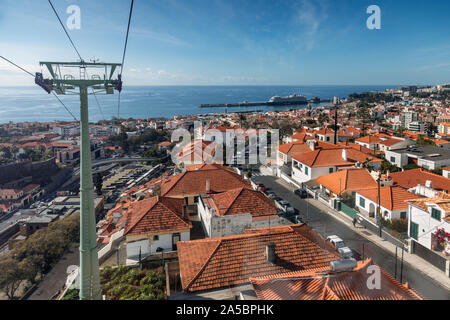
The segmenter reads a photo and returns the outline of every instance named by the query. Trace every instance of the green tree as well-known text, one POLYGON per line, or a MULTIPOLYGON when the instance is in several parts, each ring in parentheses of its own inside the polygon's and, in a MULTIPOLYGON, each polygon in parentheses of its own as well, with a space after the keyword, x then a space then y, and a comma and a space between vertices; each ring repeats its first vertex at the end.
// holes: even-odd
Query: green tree
POLYGON ((386 175, 387 171, 392 172, 397 172, 401 170, 396 166, 397 165, 392 164, 386 160, 382 162, 380 166, 380 169, 384 175, 385 173, 386 175))
POLYGON ((3 154, 4 158, 9 159, 13 158, 12 157, 12 154, 10 148, 5 146, 6 147, 2 147, 1 151, 3 154))
POLYGON ((129 147, 128 136, 126 132, 124 127, 122 125, 121 129, 120 138, 120 142, 122 150, 127 153, 129 151, 129 147))
POLYGON ((11 258, 7 258, 7 259, 0 261, 0 289, 5 293, 9 300, 13 300, 17 298, 16 294, 21 284, 27 277, 25 270, 24 272, 23 264, 18 262, 11 258))
POLYGON ((423 135, 419 135, 416 141, 416 145, 419 146, 426 146, 424 145, 436 146, 435 142, 431 140, 427 139, 425 139, 423 135))

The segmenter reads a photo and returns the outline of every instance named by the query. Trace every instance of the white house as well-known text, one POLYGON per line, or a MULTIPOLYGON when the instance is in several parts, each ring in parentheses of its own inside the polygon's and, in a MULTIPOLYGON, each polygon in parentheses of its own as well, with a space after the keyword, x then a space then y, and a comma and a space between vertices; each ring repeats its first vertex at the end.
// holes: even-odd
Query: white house
MULTIPOLYGON (((384 219, 390 220, 395 219, 407 219, 408 206, 405 200, 413 199, 417 198, 417 196, 399 187, 386 186, 380 188, 380 211, 384 219)), ((368 217, 375 218, 378 205, 378 188, 368 189, 358 190, 356 193, 356 200, 355 205, 361 213, 368 217)))
POLYGON ((446 167, 442 168, 443 172, 442 170, 442 175, 447 178, 450 178, 450 167, 446 167))
POLYGON ((278 211, 272 200, 262 193, 257 191, 244 188, 237 188, 221 193, 200 196, 198 204, 198 213, 202 223, 205 234, 210 237, 214 237, 243 234, 245 229, 250 229, 275 226, 290 224, 290 222, 283 218, 278 216, 278 211))
POLYGON ((378 143, 379 147, 379 151, 385 152, 391 150, 403 149, 411 145, 415 145, 415 142, 411 140, 400 138, 391 138, 378 143))
POLYGON ((450 149, 441 148, 432 146, 411 146, 405 149, 391 150, 385 152, 385 156, 386 160, 400 168, 403 168, 405 165, 414 163, 421 167, 429 170, 433 170, 438 168, 445 167, 450 165, 450 149))
POLYGON ((378 150, 379 148, 379 142, 380 144, 383 140, 377 137, 372 135, 368 135, 357 139, 354 142, 365 147, 372 150, 378 150))
POLYGON ((124 228, 124 235, 126 239, 127 257, 129 259, 136 260, 140 252, 142 258, 163 251, 177 251, 176 243, 179 241, 186 241, 190 240, 190 230, 192 226, 187 208, 186 208, 184 199, 178 199, 162 197, 155 197, 132 203, 126 213, 126 220, 124 228))
POLYGON ((320 176, 332 173, 347 167, 352 167, 356 164, 368 161, 370 166, 374 169, 378 169, 382 160, 373 157, 369 157, 367 154, 351 148, 343 147, 330 146, 330 148, 320 148, 316 149, 315 144, 311 143, 311 151, 306 153, 299 154, 292 156, 292 178, 299 183, 303 183, 315 179, 320 176))
MULTIPOLYGON (((415 199, 408 201, 409 209, 408 208, 409 222, 408 235, 416 242, 426 248, 432 250, 433 238, 433 234, 435 234, 438 229, 443 229, 445 232, 450 233, 450 196, 441 192, 436 198, 427 198, 415 199)), ((450 239, 447 239, 447 246, 443 249, 450 253, 450 239)))

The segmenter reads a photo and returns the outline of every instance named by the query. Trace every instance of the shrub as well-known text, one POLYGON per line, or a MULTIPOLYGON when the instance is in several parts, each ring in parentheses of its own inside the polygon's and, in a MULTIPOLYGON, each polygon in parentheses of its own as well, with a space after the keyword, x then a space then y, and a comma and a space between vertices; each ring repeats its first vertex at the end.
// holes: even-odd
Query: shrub
POLYGON ((77 289, 69 289, 61 300, 79 300, 79 290, 77 289))
POLYGON ((111 300, 160 300, 167 299, 164 292, 165 280, 165 275, 160 271, 156 272, 152 270, 147 272, 145 271, 139 271, 139 269, 122 266, 114 270, 108 266, 101 271, 100 278, 101 276, 102 293, 107 295, 107 298, 111 300))
POLYGON ((400 233, 403 233, 407 232, 408 228, 408 220, 406 219, 393 219, 391 223, 391 228, 396 231, 400 233))

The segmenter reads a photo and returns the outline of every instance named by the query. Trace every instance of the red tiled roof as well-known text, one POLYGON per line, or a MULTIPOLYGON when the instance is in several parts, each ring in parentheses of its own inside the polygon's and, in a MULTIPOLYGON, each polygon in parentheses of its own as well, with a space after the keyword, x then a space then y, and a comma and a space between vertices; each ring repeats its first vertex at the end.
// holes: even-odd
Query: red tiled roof
POLYGON ((184 291, 191 292, 215 289, 249 283, 250 276, 266 276, 296 270, 301 270, 328 266, 331 261, 343 259, 334 251, 325 249, 313 242, 304 234, 312 230, 305 224, 251 230, 251 233, 234 236, 219 237, 185 242, 177 242, 181 280, 184 291), (276 261, 272 263, 267 260, 265 254, 266 246, 269 242, 275 244, 276 261))
MULTIPOLYGON (((388 187, 380 187, 380 203, 382 207, 391 211, 402 210, 407 209, 408 207, 406 200, 414 199, 418 196, 409 192, 402 188, 398 187, 388 187)), ((378 202, 378 188, 369 189, 361 190, 357 191, 357 193, 370 200, 374 202, 378 202)))
POLYGON ((214 157, 217 146, 214 142, 201 140, 195 140, 182 148, 177 155, 177 160, 183 162, 205 161, 210 162, 214 161, 214 157))
POLYGON ((432 181, 432 188, 439 191, 445 191, 450 194, 450 179, 427 171, 418 167, 417 169, 407 170, 402 172, 398 172, 390 173, 390 176, 393 180, 396 185, 401 187, 407 189, 413 188, 420 184, 424 186, 427 180, 432 181))
POLYGON ((307 144, 303 142, 297 141, 294 142, 280 145, 278 149, 281 153, 286 154, 296 154, 300 153, 311 152, 311 150, 307 144))
POLYGON ((381 268, 374 264, 370 258, 366 260, 358 262, 356 268, 350 271, 337 273, 329 271, 329 267, 318 268, 313 270, 305 270, 276 275, 257 278, 253 277, 250 279, 256 293, 260 300, 422 300, 426 299, 417 292, 409 287, 407 283, 403 285, 381 268), (379 268, 381 277, 380 282, 380 289, 370 289, 367 284, 373 273, 368 271, 370 266, 375 266, 379 268))
POLYGON ((345 142, 341 142, 337 145, 345 147, 349 147, 353 149, 361 152, 364 153, 368 154, 373 153, 373 150, 365 147, 359 144, 355 143, 352 143, 347 141, 345 142))
POLYGON ((301 132, 298 132, 294 133, 291 137, 292 139, 297 141, 302 142, 306 141, 306 139, 307 135, 305 133, 301 132))
POLYGON ((354 169, 351 168, 343 170, 337 172, 326 175, 323 175, 315 179, 316 182, 325 187, 332 192, 339 195, 347 191, 356 191, 362 189, 374 188, 377 187, 377 183, 366 169, 354 169))
POLYGON ((277 214, 277 209, 274 204, 273 201, 260 192, 240 187, 242 188, 235 189, 221 193, 212 195, 202 199, 215 210, 215 215, 221 216, 239 214, 250 214, 254 217, 272 215, 277 214))
POLYGON ((381 142, 379 143, 381 144, 390 147, 388 146, 392 146, 399 143, 400 143, 404 141, 400 139, 390 138, 392 139, 388 139, 381 142))
MULTIPOLYGON (((327 149, 321 149, 302 154, 294 155, 292 158, 310 167, 319 167, 336 166, 340 166, 351 165, 357 162, 364 162, 368 159, 368 155, 364 153, 351 148, 347 148, 339 147, 341 148, 327 149), (347 155, 347 161, 342 157, 343 151, 345 148, 347 155)), ((371 162, 381 161, 383 160, 377 158, 371 157, 374 158, 371 162)))
POLYGON ((367 135, 369 136, 366 136, 359 138, 354 141, 359 142, 372 144, 377 143, 379 143, 383 141, 377 137, 376 137, 372 135, 367 135))
POLYGON ((202 170, 186 171, 180 174, 170 177, 161 184, 161 195, 166 196, 172 196, 195 195, 206 194, 206 181, 209 180, 210 184, 210 191, 213 193, 218 193, 242 187, 252 189, 251 185, 237 174, 232 172, 228 167, 217 165, 216 169, 208 169, 202 170))
POLYGON ((145 199, 141 201, 133 202, 128 210, 124 234, 129 235, 175 231, 188 229, 192 227, 189 217, 183 218, 182 208, 184 204, 184 199, 177 199, 161 197, 152 197, 154 198, 145 199))
POLYGON ((441 208, 444 212, 444 216, 442 217, 445 221, 450 222, 450 195, 440 192, 433 198, 426 198, 412 199, 407 201, 407 202, 420 208, 425 211, 428 211, 428 205, 434 204, 441 208))

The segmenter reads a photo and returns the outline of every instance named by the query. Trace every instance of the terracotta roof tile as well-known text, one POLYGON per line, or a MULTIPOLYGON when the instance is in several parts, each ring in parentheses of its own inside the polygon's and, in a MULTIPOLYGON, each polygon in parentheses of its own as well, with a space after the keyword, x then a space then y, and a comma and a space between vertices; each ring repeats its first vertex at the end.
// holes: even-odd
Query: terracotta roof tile
MULTIPOLYGON (((380 187, 380 203, 383 208, 390 210, 403 210, 409 208, 405 200, 416 199, 417 195, 409 192, 402 188, 398 187, 380 187)), ((378 188, 371 188, 373 189, 358 190, 357 193, 374 202, 378 202, 378 188)))
MULTIPOLYGON (((215 289, 249 283, 250 276, 265 276, 290 271, 307 269, 328 266, 330 261, 342 259, 336 252, 331 249, 327 250, 308 239, 308 237, 302 234, 300 225, 269 228, 241 235, 221 237, 191 241, 177 243, 180 271, 183 289, 188 292, 192 292, 215 289), (268 243, 275 243, 275 253, 277 257, 275 263, 268 262, 264 254, 268 243)), ((308 228, 305 224, 304 228, 308 228)))
MULTIPOLYGON (((277 214, 277 209, 274 204, 273 201, 260 192, 244 188, 235 189, 221 193, 211 195, 209 199, 210 204, 216 211, 216 215, 222 216, 226 215, 243 214, 250 214, 254 217, 272 215, 277 214)), ((203 199, 208 201, 208 198, 203 199)))
POLYGON ((347 191, 356 191, 362 189, 366 189, 373 188, 377 187, 377 183, 366 169, 352 169, 350 168, 326 175, 322 175, 314 180, 334 193, 340 195, 347 191))
POLYGON ((351 271, 337 273, 331 272, 329 266, 312 270, 299 271, 271 276, 257 278, 253 277, 250 279, 257 295, 260 300, 422 300, 426 299, 407 285, 403 285, 396 280, 380 267, 381 275, 381 289, 369 289, 367 285, 368 279, 373 273, 367 271, 368 267, 375 265, 371 259, 363 261, 359 261, 356 268, 351 271))
POLYGON ((381 141, 384 141, 377 137, 372 135, 367 135, 369 136, 366 136, 356 139, 356 142, 367 143, 371 144, 383 142, 381 141))
POLYGON ((206 181, 209 180, 210 184, 210 191, 213 193, 218 193, 242 187, 249 189, 252 189, 251 185, 227 167, 218 165, 216 169, 206 170, 202 170, 186 171, 180 174, 170 177, 161 184, 161 195, 166 196, 172 196, 193 195, 206 194, 206 181))
POLYGON ((396 185, 404 188, 409 189, 415 187, 420 184, 424 186, 427 180, 432 181, 432 186, 434 190, 450 192, 450 179, 427 171, 420 168, 416 169, 408 170, 401 172, 390 173, 390 176, 393 180, 396 185))
POLYGON ((189 219, 189 215, 184 219, 182 209, 185 200, 181 199, 168 198, 162 197, 154 197, 139 201, 133 202, 127 212, 127 217, 124 234, 127 235, 151 233, 190 229, 192 225, 189 219))

